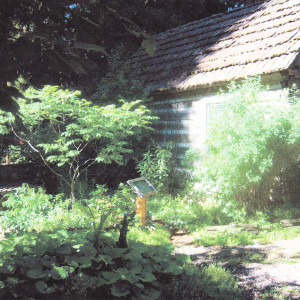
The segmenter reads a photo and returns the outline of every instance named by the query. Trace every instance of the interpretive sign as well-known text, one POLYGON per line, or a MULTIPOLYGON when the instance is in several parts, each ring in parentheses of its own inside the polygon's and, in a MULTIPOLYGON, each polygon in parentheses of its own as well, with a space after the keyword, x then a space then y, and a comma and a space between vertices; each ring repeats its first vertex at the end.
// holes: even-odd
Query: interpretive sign
POLYGON ((126 181, 135 191, 141 198, 151 196, 157 193, 157 191, 153 186, 146 178, 142 177, 126 181))
POLYGON ((127 183, 134 189, 137 194, 137 203, 136 201, 137 207, 137 213, 140 217, 142 226, 145 226, 147 222, 147 198, 157 193, 157 191, 153 186, 146 178, 142 177, 141 178, 131 179, 133 180, 128 180, 127 183))

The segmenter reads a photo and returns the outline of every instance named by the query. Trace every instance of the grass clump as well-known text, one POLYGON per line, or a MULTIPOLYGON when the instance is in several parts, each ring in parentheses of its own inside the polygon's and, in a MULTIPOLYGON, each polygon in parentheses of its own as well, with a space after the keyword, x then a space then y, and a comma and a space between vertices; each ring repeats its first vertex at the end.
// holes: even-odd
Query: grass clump
POLYGON ((242 291, 238 286, 238 280, 227 270, 219 264, 214 264, 214 263, 203 267, 199 267, 189 264, 185 264, 185 274, 181 276, 181 281, 175 281, 170 285, 169 289, 172 290, 176 297, 171 299, 190 299, 200 297, 204 299, 218 299, 227 300, 231 299, 233 300, 242 299, 241 295, 242 291))

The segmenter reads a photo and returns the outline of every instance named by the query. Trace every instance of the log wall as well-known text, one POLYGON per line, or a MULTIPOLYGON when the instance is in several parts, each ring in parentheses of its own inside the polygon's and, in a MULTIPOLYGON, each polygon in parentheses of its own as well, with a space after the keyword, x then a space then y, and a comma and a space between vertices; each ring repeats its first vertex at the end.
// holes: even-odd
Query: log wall
MULTIPOLYGON (((161 118, 155 124, 155 138, 158 143, 163 144, 168 142, 172 142, 175 144, 178 158, 183 158, 185 152, 189 149, 196 149, 204 154, 206 153, 205 142, 208 134, 208 130, 211 123, 211 119, 218 118, 218 114, 222 109, 222 104, 230 98, 228 96, 217 94, 216 92, 209 94, 200 94, 197 96, 176 98, 176 97, 166 100, 161 100, 152 104, 154 114, 161 118)), ((288 91, 282 88, 280 83, 277 85, 273 85, 269 91, 260 93, 260 97, 261 101, 275 101, 280 104, 280 100, 286 99, 288 95, 288 91)))

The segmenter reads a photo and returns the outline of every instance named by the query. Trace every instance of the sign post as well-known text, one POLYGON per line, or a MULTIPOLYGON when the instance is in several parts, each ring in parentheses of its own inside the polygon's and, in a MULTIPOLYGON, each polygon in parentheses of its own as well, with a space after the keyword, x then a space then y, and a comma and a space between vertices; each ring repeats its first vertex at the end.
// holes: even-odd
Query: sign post
POLYGON ((137 213, 140 217, 141 221, 141 225, 144 226, 147 224, 147 198, 157 193, 157 191, 147 179, 143 177, 139 178, 133 179, 132 180, 128 180, 127 183, 134 189, 137 194, 137 199, 136 203, 137 207, 137 213))

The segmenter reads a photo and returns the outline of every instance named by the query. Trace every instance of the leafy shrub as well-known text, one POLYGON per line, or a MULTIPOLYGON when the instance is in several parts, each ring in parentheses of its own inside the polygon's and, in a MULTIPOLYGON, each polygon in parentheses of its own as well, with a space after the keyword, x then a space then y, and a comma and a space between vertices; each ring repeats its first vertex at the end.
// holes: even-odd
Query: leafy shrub
POLYGON ((143 156, 143 158, 137 165, 138 172, 144 177, 146 177, 155 187, 161 191, 169 191, 171 188, 173 183, 172 179, 174 171, 174 158, 172 152, 172 146, 168 145, 164 147, 157 145, 148 150, 143 156))
POLYGON ((90 227, 94 228, 95 234, 102 232, 108 227, 115 228, 125 213, 132 213, 135 208, 135 197, 130 188, 122 184, 117 191, 111 194, 105 186, 97 186, 97 189, 91 192, 88 199, 83 199, 75 204, 74 209, 69 209, 70 203, 70 199, 65 199, 63 194, 59 194, 55 196, 47 194, 42 188, 34 189, 25 184, 23 187, 14 192, 10 193, 6 196, 7 199, 2 204, 5 210, 0 212, 2 227, 8 228, 19 231, 30 231, 34 230, 39 232, 45 230, 52 230, 61 228, 75 228, 90 227))
POLYGON ((240 207, 245 206, 250 210, 269 207, 272 202, 272 190, 276 185, 283 171, 288 169, 291 165, 296 163, 300 153, 300 124, 299 120, 300 110, 300 103, 289 104, 287 100, 275 99, 263 102, 260 99, 260 95, 265 89, 257 78, 248 78, 240 85, 233 83, 229 86, 228 95, 232 95, 231 99, 225 104, 224 112, 211 129, 208 141, 209 153, 203 165, 199 170, 199 176, 204 185, 209 184, 211 189, 218 191, 215 195, 223 204, 229 202, 238 203, 240 207))
POLYGON ((106 299, 158 299, 160 295, 159 282, 173 276, 177 276, 183 273, 183 264, 189 260, 187 256, 173 256, 167 248, 159 246, 146 246, 140 243, 130 243, 129 248, 116 248, 114 240, 106 236, 102 235, 97 246, 93 242, 93 237, 87 230, 73 231, 60 230, 50 233, 26 233, 21 236, 16 236, 0 242, 0 297, 41 297, 45 295, 56 297, 63 295, 77 295, 85 299, 100 296, 106 299))
POLYGON ((84 217, 88 220, 86 221, 96 229, 97 225, 96 224, 98 221, 98 227, 97 231, 100 233, 107 227, 114 227, 118 223, 120 218, 122 218, 125 213, 129 214, 133 212, 135 208, 135 197, 129 187, 123 184, 120 184, 118 189, 112 193, 103 185, 97 185, 97 188, 91 192, 88 199, 83 199, 79 202, 75 204, 75 209, 82 213, 83 217, 84 217))
POLYGON ((175 197, 171 195, 165 196, 156 195, 148 200, 148 209, 152 214, 154 219, 158 219, 163 221, 168 228, 179 228, 190 231, 194 231, 203 226, 208 225, 227 224, 233 221, 233 219, 223 212, 222 208, 218 206, 216 202, 203 203, 193 196, 194 197, 186 196, 179 196, 175 197))
POLYGON ((293 203, 289 202, 287 202, 275 208, 270 212, 272 219, 273 222, 279 222, 280 220, 287 219, 293 219, 300 218, 300 207, 295 206, 293 203))
POLYGON ((149 100, 149 92, 142 81, 135 78, 138 78, 132 69, 132 65, 128 61, 128 52, 123 45, 120 45, 111 51, 111 56, 108 62, 108 72, 106 72, 105 76, 100 76, 97 87, 97 92, 94 98, 98 101, 102 103, 106 103, 109 101, 116 103, 120 99, 124 99, 132 101, 140 99, 145 100, 149 100))
POLYGON ((33 223, 38 222, 42 220, 47 217, 48 213, 53 209, 54 205, 60 201, 62 195, 58 195, 54 197, 47 194, 42 188, 34 189, 29 187, 28 185, 24 184, 23 186, 15 191, 7 195, 7 200, 2 203, 2 206, 8 209, 1 211, 1 219, 2 227, 9 228, 20 231, 28 231, 33 229, 33 223))

